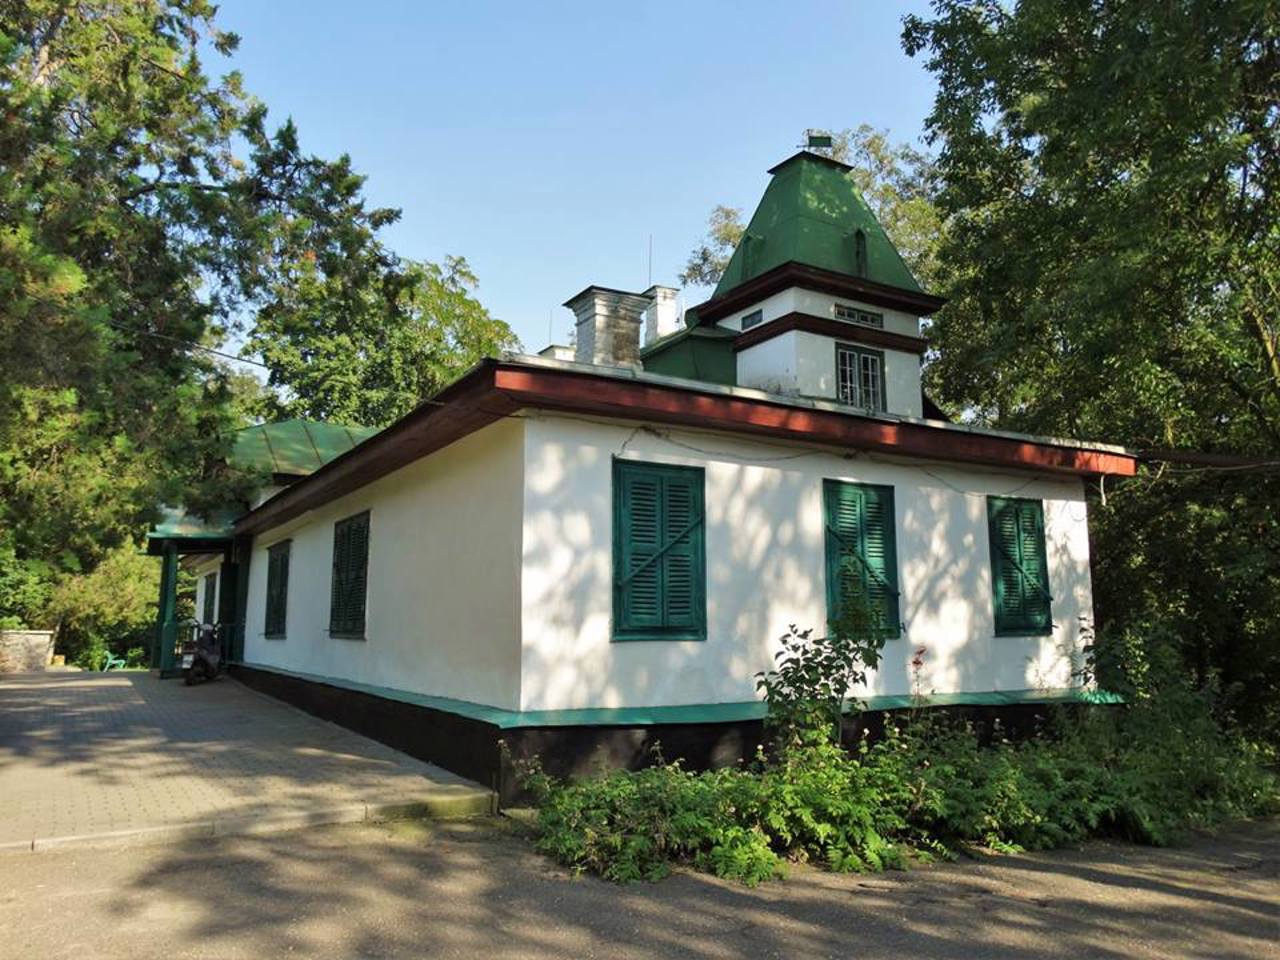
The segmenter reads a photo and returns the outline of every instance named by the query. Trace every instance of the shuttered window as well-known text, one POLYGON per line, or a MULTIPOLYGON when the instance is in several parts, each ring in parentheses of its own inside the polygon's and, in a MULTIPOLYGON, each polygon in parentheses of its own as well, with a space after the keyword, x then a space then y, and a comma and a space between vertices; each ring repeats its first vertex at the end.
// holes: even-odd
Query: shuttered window
POLYGON ((1051 597, 1049 590, 1042 504, 1037 500, 989 497, 988 502, 989 535, 994 597, 995 631, 996 635, 1045 635, 1052 632, 1051 597))
POLYGON ((886 638, 898 637, 901 632, 897 567, 894 495, 892 487, 859 484, 828 479, 824 481, 824 496, 828 619, 834 625, 849 612, 848 604, 851 598, 862 597, 886 638))
POLYGON ((329 634, 340 637, 364 639, 369 532, 369 511, 338 521, 335 525, 329 634))
POLYGON ((291 542, 286 540, 272 546, 268 549, 266 603, 264 634, 269 638, 283 638, 286 632, 288 582, 291 542))
POLYGON ((218 574, 214 572, 207 575, 204 579, 204 586, 202 616, 202 624, 212 624, 216 622, 216 601, 218 578, 218 574))
POLYGON ((704 471, 700 469, 615 460, 613 480, 614 518, 614 640, 704 640, 706 636, 705 588, 704 471))

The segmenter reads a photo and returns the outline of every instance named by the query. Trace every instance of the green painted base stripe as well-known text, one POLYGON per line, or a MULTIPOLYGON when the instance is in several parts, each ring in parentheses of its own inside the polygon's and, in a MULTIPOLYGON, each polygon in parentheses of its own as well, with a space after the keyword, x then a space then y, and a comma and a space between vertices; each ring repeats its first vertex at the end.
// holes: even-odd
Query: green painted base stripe
MULTIPOLYGON (((737 722, 762 719, 766 713, 765 703, 756 701, 670 706, 514 711, 457 699, 428 695, 330 677, 302 673, 257 663, 244 663, 245 667, 452 713, 494 725, 501 729, 568 726, 644 726, 670 724, 704 724, 737 722)), ((936 694, 916 698, 911 695, 883 695, 859 698, 865 710, 905 709, 915 706, 986 706, 1063 703, 1120 704, 1124 700, 1117 694, 1091 688, 1059 688, 936 694)))
POLYGON ((340 678, 305 673, 259 663, 243 662, 243 666, 247 668, 380 697, 390 700, 412 704, 459 715, 505 728, 522 725, 512 720, 521 716, 519 712, 452 698, 434 696, 358 682, 340 678))

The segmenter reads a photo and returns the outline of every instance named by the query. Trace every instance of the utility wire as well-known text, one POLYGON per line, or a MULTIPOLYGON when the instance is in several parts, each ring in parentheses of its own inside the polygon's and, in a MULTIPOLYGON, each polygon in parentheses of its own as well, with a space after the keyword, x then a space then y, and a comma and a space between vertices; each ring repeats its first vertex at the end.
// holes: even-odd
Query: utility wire
POLYGON ((233 361, 257 366, 266 369, 271 369, 266 363, 240 356, 234 355, 187 340, 158 332, 138 328, 108 319, 104 323, 115 328, 133 334, 147 336, 181 345, 191 349, 202 351, 223 358, 233 361))
MULTIPOLYGON (((108 319, 103 322, 127 333, 155 338, 207 353, 228 360, 270 370, 270 366, 264 362, 224 352, 183 338, 135 327, 108 319)), ((710 450, 675 439, 669 432, 650 428, 642 428, 647 432, 674 445, 700 454, 757 463, 790 461, 817 455, 825 451, 810 451, 771 457, 742 457, 727 452, 710 450)), ((1239 464, 1191 466, 1187 467, 1165 466, 1168 473, 1179 475, 1189 475, 1205 473, 1236 473, 1267 472, 1280 469, 1280 459, 1239 464)), ((468 404, 459 404, 490 415, 512 419, 531 419, 525 415, 499 412, 468 404)), ((941 477, 926 470, 935 479, 959 493, 975 495, 955 487, 941 477)), ((438 406, 448 406, 459 402, 425 399, 420 403, 438 406)), ((558 417, 592 423, 600 421, 557 414, 558 417)), ((1169 462, 1157 456, 1149 456, 1145 462, 1169 462)))
POLYGON ((1209 472, 1268 472, 1272 470, 1280 469, 1280 459, 1270 461, 1259 461, 1254 463, 1223 465, 1210 465, 1186 467, 1167 466, 1166 471, 1172 474, 1187 475, 1209 472))

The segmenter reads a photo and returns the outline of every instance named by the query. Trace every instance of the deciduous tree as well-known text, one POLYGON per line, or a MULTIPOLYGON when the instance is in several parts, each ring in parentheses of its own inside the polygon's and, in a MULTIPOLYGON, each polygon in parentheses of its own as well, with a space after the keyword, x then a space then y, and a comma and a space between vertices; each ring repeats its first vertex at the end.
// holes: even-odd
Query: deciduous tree
MULTIPOLYGON (((945 222, 938 258, 941 292, 951 298, 930 331, 939 356, 926 372, 935 397, 983 421, 1014 429, 1102 438, 1142 448, 1183 448, 1251 456, 1267 464, 1280 460, 1280 365, 1276 361, 1280 298, 1280 7, 1272 0, 1180 0, 1176 2, 936 0, 933 16, 907 17, 903 37, 907 53, 923 57, 939 88, 926 131, 936 151, 937 203, 945 222)), ((1177 637, 1189 670, 1226 688, 1228 707, 1260 719, 1280 689, 1280 476, 1271 467, 1216 469, 1175 465, 1157 469, 1119 490, 1095 514, 1097 608, 1115 628, 1177 637)))

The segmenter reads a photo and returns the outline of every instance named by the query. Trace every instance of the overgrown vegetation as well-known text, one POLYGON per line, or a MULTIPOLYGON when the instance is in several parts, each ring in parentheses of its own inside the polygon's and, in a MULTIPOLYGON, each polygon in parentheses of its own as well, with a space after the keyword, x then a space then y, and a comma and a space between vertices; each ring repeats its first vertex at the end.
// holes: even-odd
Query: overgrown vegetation
POLYGON ((950 299, 928 331, 936 356, 925 373, 933 399, 984 423, 1031 433, 1099 438, 1145 450, 1220 454, 1253 460, 1224 469, 1176 462, 1153 466, 1090 506, 1098 622, 1109 637, 1130 636, 1159 659, 1168 647, 1193 685, 1208 691, 1221 723, 1238 724, 1259 739, 1280 743, 1280 251, 1280 10, 1272 0, 1176 0, 1170 3, 935 0, 931 13, 904 18, 903 45, 938 81, 924 136, 933 149, 932 198, 942 227, 933 250, 936 292, 950 299))
POLYGON ((1145 666, 1126 706, 1082 711, 1058 707, 1035 737, 1014 743, 996 726, 987 745, 973 726, 944 719, 921 705, 874 743, 859 737, 851 750, 840 743, 840 726, 832 722, 854 678, 861 680, 867 655, 877 656, 879 644, 870 634, 832 631, 820 639, 794 629, 782 639, 776 667, 758 678, 767 701, 769 744, 749 765, 698 773, 655 755, 653 765, 639 772, 615 771, 566 783, 547 776, 535 761, 516 765, 538 808, 539 849, 578 871, 591 871, 613 881, 656 880, 678 862, 751 884, 783 875, 787 861, 813 861, 838 871, 880 870, 959 853, 977 844, 999 851, 1060 847, 1100 835, 1158 845, 1172 843, 1188 830, 1235 818, 1280 811, 1280 787, 1264 765, 1276 757, 1222 730, 1213 717, 1208 698, 1177 674, 1145 666))

